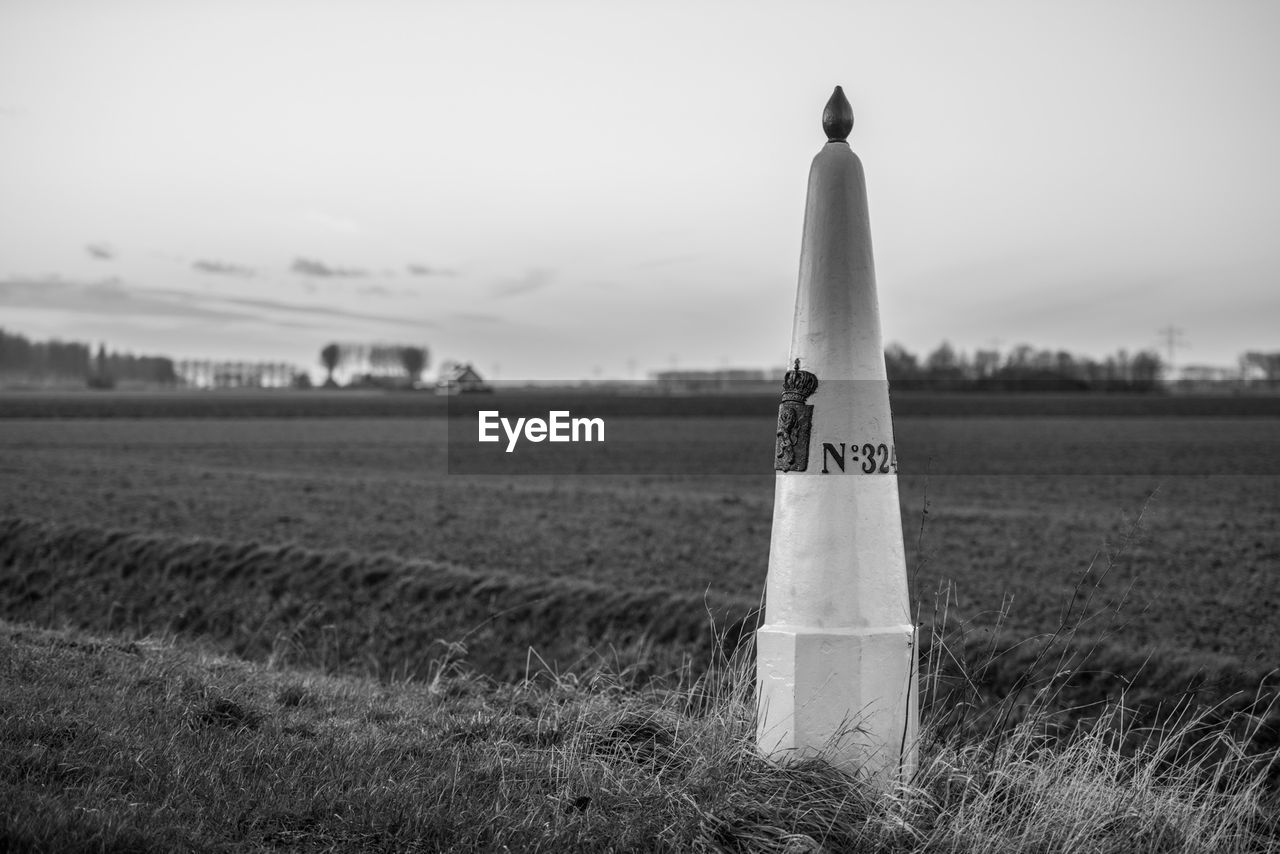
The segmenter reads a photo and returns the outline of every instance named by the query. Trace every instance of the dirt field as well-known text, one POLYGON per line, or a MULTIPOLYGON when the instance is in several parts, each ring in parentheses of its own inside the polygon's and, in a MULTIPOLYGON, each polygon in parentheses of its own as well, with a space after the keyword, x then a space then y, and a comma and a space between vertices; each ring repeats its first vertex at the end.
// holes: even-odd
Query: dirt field
MULTIPOLYGON (((671 423, 686 431, 710 433, 735 456, 758 453, 766 462, 760 475, 466 476, 447 473, 445 420, 436 400, 388 396, 378 407, 434 406, 434 416, 0 418, 0 516, 158 533, 383 553, 446 562, 477 572, 493 571, 730 597, 758 597, 765 584, 773 478, 766 468, 772 422, 745 403, 671 423)), ((1039 415, 1022 400, 1017 416, 956 415, 958 403, 942 400, 942 418, 915 400, 895 422, 901 468, 902 512, 913 591, 924 620, 931 620, 942 590, 949 590, 948 625, 989 628, 1002 610, 1005 636, 1030 635, 1055 628, 1081 582, 1097 627, 1123 625, 1124 643, 1224 654, 1263 670, 1280 664, 1280 430, 1255 401, 1252 415, 1206 417, 1184 402, 1188 415, 1150 416, 1138 405, 1103 399, 1077 416, 1039 415)), ((267 395, 223 399, 219 411, 268 416, 283 404, 267 395)), ((148 397, 153 412, 172 412, 178 398, 148 397)), ((40 404, 57 413, 71 405, 54 398, 40 404)), ((651 416, 644 423, 661 434, 663 419, 651 416)), ((1046 412, 1060 406, 1060 398, 1045 398, 1046 412)), ((11 417, 23 412, 0 401, 11 417)), ((120 405, 108 396, 98 406, 120 405)))

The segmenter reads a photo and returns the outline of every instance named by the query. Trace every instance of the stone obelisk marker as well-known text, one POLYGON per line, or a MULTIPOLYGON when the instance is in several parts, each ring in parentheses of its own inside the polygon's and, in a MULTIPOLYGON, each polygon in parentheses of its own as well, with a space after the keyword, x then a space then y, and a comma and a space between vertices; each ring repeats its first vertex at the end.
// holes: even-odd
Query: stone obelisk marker
POLYGON ((757 631, 758 745, 763 754, 779 759, 818 755, 848 771, 888 781, 913 771, 918 720, 915 634, 910 611, 892 429, 862 164, 845 140, 853 126, 852 108, 838 86, 822 114, 828 141, 813 160, 809 180, 791 349, 779 413, 775 462, 776 486, 764 625, 757 631))

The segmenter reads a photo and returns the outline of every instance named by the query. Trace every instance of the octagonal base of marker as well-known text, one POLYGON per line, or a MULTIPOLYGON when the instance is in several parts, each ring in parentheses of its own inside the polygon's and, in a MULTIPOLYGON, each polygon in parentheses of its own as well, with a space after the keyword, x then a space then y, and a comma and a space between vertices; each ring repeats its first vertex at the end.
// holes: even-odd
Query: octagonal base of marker
POLYGON ((909 625, 857 630, 840 630, 764 625, 756 632, 757 686, 759 705, 757 744, 764 755, 778 762, 818 756, 849 774, 881 780, 908 779, 916 767, 916 713, 914 629, 909 625))

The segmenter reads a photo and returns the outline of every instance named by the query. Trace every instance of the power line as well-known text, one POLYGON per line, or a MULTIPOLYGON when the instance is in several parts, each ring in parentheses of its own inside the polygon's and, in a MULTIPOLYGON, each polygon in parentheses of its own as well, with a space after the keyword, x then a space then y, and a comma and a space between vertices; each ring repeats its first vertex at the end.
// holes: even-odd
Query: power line
POLYGON ((1163 341, 1167 354, 1167 365, 1172 368, 1174 361, 1174 354, 1177 349, 1191 347, 1182 339, 1186 331, 1171 324, 1158 330, 1158 334, 1163 341))

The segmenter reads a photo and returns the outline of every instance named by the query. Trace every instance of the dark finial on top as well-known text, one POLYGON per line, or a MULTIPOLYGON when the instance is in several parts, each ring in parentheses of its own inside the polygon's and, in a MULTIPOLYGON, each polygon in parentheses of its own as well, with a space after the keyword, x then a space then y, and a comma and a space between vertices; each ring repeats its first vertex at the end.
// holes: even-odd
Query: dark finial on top
POLYGON ((845 142, 852 129, 854 121, 852 108, 841 87, 837 85, 824 109, 822 117, 822 123, 829 142, 845 142))

